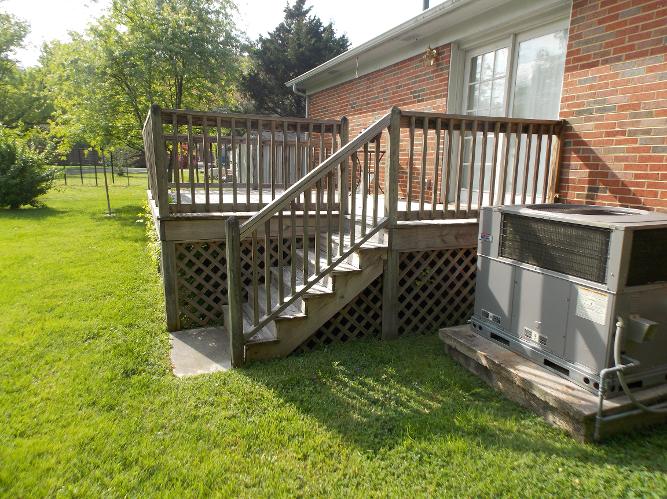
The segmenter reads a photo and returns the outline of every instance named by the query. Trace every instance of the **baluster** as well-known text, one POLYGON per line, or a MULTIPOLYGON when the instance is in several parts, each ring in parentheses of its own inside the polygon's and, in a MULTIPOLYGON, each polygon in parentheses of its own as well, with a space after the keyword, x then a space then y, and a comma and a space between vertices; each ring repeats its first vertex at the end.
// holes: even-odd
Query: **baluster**
POLYGON ((520 156, 521 148, 521 138, 523 130, 522 131, 523 127, 522 123, 517 123, 517 128, 515 142, 515 152, 513 169, 512 176, 511 196, 511 200, 510 204, 516 204, 516 195, 518 180, 518 172, 520 156))
POLYGON ((231 120, 231 150, 232 172, 232 199, 233 211, 236 212, 237 210, 237 158, 235 129, 236 127, 235 119, 233 117, 231 120))
POLYGON ((379 191, 380 173, 380 156, 381 140, 382 134, 379 134, 375 140, 375 153, 374 176, 373 208, 373 227, 377 226, 378 222, 379 191))
MULTIPOLYGON (((302 166, 301 141, 301 125, 298 121, 296 124, 295 157, 295 177, 294 179, 295 183, 302 178, 303 174, 302 170, 303 164, 302 166)), ((301 202, 301 198, 300 194, 297 200, 297 204, 301 202)))
POLYGON ((275 120, 271 120, 270 158, 270 172, 271 194, 271 199, 274 200, 276 196, 276 155, 276 143, 275 138, 276 128, 276 124, 275 120))
POLYGON ((484 126, 482 138, 482 144, 480 162, 480 172, 478 186, 478 194, 477 207, 478 217, 480 212, 483 202, 484 185, 485 181, 486 157, 487 153, 488 129, 488 121, 484 121, 484 126))
POLYGON ((288 132, 288 125, 286 121, 283 121, 283 130, 282 153, 282 176, 283 190, 287 189, 289 185, 289 155, 288 132))
POLYGON ((291 238, 290 259, 290 283, 291 295, 296 294, 296 276, 297 272, 296 255, 296 212, 295 214, 296 204, 293 198, 290 203, 291 238))
POLYGON ((504 147, 503 156, 503 160, 501 165, 500 176, 499 182, 501 191, 499 201, 501 205, 505 205, 506 197, 507 171, 509 163, 510 145, 512 130, 512 122, 508 121, 506 125, 504 147))
POLYGON ((522 183, 521 204, 525 204, 526 198, 527 197, 528 179, 532 142, 533 124, 529 124, 526 140, 526 146, 524 162, 524 167, 522 183))
POLYGON ((496 121, 494 128, 494 146, 492 155, 491 170, 490 182, 489 189, 489 206, 494 206, 495 190, 495 184, 497 165, 498 154, 500 137, 500 121, 496 121))
POLYGON ((196 194, 194 180, 195 178, 193 168, 193 157, 194 153, 193 149, 192 132, 192 115, 188 114, 187 118, 188 126, 187 124, 188 157, 188 179, 190 186, 191 203, 192 207, 192 211, 197 211, 195 210, 196 198, 196 194))
MULTIPOLYGON (((350 220, 349 227, 350 245, 354 244, 355 239, 356 219, 356 205, 357 191, 358 187, 356 181, 356 171, 358 160, 358 156, 356 151, 351 155, 350 168, 350 220)), ((342 238, 343 234, 341 230, 341 246, 342 244, 342 238)))
POLYGON ((173 172, 173 176, 175 184, 177 212, 181 212, 181 202, 180 181, 179 177, 181 173, 179 153, 180 145, 178 137, 178 124, 177 115, 175 112, 172 116, 172 127, 174 138, 172 143, 174 163, 173 172))
POLYGON ((412 210, 411 203, 412 205, 412 196, 413 190, 412 183, 413 179, 414 161, 414 151, 415 129, 415 117, 414 115, 410 117, 409 136, 409 152, 408 169, 407 202, 406 210, 408 215, 407 218, 410 219, 410 215, 412 210))
POLYGON ((455 218, 459 218, 461 201, 462 179, 463 169, 465 157, 465 136, 466 120, 462 119, 460 122, 459 141, 459 155, 457 169, 455 200, 455 218))
POLYGON ((366 234, 367 201, 368 187, 369 165, 369 150, 368 143, 365 143, 363 148, 364 160, 361 175, 361 200, 362 204, 361 217, 360 237, 364 237, 366 234))
POLYGON ((543 188, 542 201, 543 203, 547 202, 547 191, 549 187, 548 183, 551 172, 551 156, 552 140, 554 133, 554 125, 550 125, 548 129, 547 142, 545 154, 545 164, 544 171, 543 188))
POLYGON ((439 187, 440 154, 441 140, 441 127, 442 125, 441 118, 436 118, 435 130, 436 138, 434 164, 434 178, 432 196, 432 218, 435 218, 437 206, 439 187))
POLYGON ((219 116, 216 120, 216 138, 217 142, 216 153, 216 163, 218 167, 218 207, 219 211, 223 211, 224 192, 223 189, 223 170, 222 151, 223 149, 221 129, 221 120, 219 116))
POLYGON ((474 120, 471 132, 472 136, 471 148, 470 157, 470 164, 468 172, 468 182, 467 189, 468 197, 467 204, 466 215, 469 219, 472 205, 472 198, 473 184, 475 169, 476 146, 478 125, 478 121, 474 120))
POLYGON ((418 217, 420 220, 423 216, 425 203, 426 177, 428 142, 429 120, 425 116, 423 119, 422 136, 422 159, 421 163, 420 186, 419 208, 418 217))
POLYGON ((315 247, 314 249, 316 257, 315 262, 315 274, 318 275, 320 271, 321 240, 321 219, 320 214, 322 207, 322 179, 316 181, 316 185, 315 229, 315 239, 314 243, 315 247))
POLYGON ((307 194, 308 190, 306 189, 304 192, 303 205, 302 217, 303 221, 303 245, 302 243, 304 256, 303 263, 303 267, 304 285, 308 281, 309 271, 309 233, 308 227, 309 209, 309 197, 307 194))
POLYGON ((263 203, 264 172, 263 151, 263 124, 262 120, 258 120, 257 131, 258 131, 257 150, 257 166, 258 190, 258 194, 260 209, 263 203))
POLYGON ((272 309, 271 290, 271 269, 272 265, 271 256, 271 225, 270 220, 267 220, 264 225, 265 234, 264 241, 264 277, 266 305, 266 311, 267 315, 271 313, 272 309))
POLYGON ((443 218, 448 218, 448 203, 450 190, 452 157, 453 153, 453 137, 454 119, 450 118, 447 127, 447 156, 446 167, 443 175, 444 189, 445 189, 443 201, 443 218))
POLYGON ((258 279, 258 272, 260 263, 259 259, 257 243, 257 232, 256 230, 252 232, 251 240, 252 239, 251 247, 252 255, 252 278, 253 300, 253 325, 256 326, 259 321, 259 312, 258 279))
POLYGON ((319 156, 319 164, 320 164, 324 161, 325 155, 325 144, 324 140, 326 131, 325 125, 324 124, 320 124, 320 135, 319 156))
POLYGON ((245 139, 246 145, 246 166, 245 164, 246 176, 245 180, 246 182, 246 207, 247 211, 251 210, 250 204, 251 202, 251 164, 252 160, 251 153, 251 120, 247 118, 246 123, 246 135, 245 139))
POLYGON ((284 257, 283 253, 284 243, 283 211, 282 209, 281 209, 278 213, 278 277, 278 288, 279 300, 280 304, 284 303, 285 294, 284 291, 284 257))
POLYGON ((532 186, 531 203, 534 204, 536 203, 537 195, 538 177, 540 168, 540 159, 541 155, 542 143, 543 125, 538 125, 537 137, 537 141, 535 153, 534 166, 533 179, 532 186))
POLYGON ((203 134, 202 143, 202 157, 204 169, 204 177, 205 199, 205 211, 208 212, 210 211, 210 194, 209 171, 208 136, 207 120, 203 117, 203 123, 202 130, 203 134))
MULTIPOLYGON (((327 265, 331 265, 333 257, 332 238, 333 229, 332 208, 333 203, 332 200, 334 196, 334 176, 333 172, 330 172, 327 177, 327 265)), ((342 219, 342 214, 338 214, 342 219)))

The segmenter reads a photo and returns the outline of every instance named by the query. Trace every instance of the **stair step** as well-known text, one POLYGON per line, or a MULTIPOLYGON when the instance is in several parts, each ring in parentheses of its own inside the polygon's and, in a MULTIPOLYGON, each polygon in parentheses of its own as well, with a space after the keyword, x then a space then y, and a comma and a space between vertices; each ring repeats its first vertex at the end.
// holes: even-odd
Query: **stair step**
MULTIPOLYGON (((331 274, 351 272, 359 272, 360 268, 346 261, 343 261, 337 265, 331 272, 331 274)), ((308 253, 309 271, 314 272, 316 256, 314 251, 312 248, 308 253)), ((320 269, 327 267, 327 260, 326 249, 320 252, 320 269)), ((303 267, 304 253, 303 249, 297 249, 296 251, 299 269, 303 267)), ((332 255, 332 259, 337 257, 339 255, 336 254, 332 255)))
MULTIPOLYGON (((274 322, 272 321, 263 327, 254 335, 247 342, 264 342, 277 340, 277 330, 274 322)), ((250 330, 253 326, 253 313, 251 304, 247 303, 244 303, 242 308, 243 312, 243 327, 244 331, 250 330)))
MULTIPOLYGON (((331 285, 332 281, 329 275, 327 275, 317 284, 310 289, 306 294, 320 294, 332 291, 331 285)), ((289 266, 285 266, 282 271, 283 279, 283 285, 284 295, 287 296, 291 293, 291 269, 289 266)), ((280 271, 278 267, 271 267, 272 280, 271 282, 272 292, 278 293, 280 271)), ((296 271, 296 286, 297 290, 303 287, 304 279, 302 265, 298 265, 296 271)))

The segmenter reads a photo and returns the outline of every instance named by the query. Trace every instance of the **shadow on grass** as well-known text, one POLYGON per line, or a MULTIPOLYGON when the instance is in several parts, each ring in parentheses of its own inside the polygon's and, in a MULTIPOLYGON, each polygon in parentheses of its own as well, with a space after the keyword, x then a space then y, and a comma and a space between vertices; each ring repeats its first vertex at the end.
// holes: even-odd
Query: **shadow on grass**
POLYGON ((67 211, 52 208, 45 205, 44 206, 34 207, 25 207, 15 210, 4 208, 0 208, 0 219, 13 220, 36 220, 64 214, 67 211))
POLYGON ((438 339, 430 336, 420 336, 389 342, 366 340, 284 360, 252 365, 243 371, 245 375, 269 388, 287 403, 291 404, 352 444, 371 452, 403 446, 407 440, 424 443, 427 449, 431 440, 444 437, 462 440, 471 448, 510 449, 523 454, 527 453, 561 457, 591 464, 611 464, 627 469, 667 471, 667 463, 654 458, 664 454, 667 447, 667 429, 661 428, 616 438, 601 446, 584 445, 575 442, 558 430, 551 428, 537 416, 504 399, 476 377, 466 371, 445 354, 438 339))

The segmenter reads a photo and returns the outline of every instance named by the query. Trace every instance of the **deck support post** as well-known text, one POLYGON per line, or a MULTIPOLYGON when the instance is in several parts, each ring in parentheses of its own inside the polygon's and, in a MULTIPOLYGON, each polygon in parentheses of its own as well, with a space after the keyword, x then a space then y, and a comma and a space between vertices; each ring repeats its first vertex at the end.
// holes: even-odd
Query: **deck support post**
POLYGON ((177 288, 176 283, 176 265, 175 246, 173 241, 168 241, 164 239, 164 234, 161 234, 161 239, 160 243, 161 249, 160 261, 165 297, 165 312, 168 331, 178 331, 180 328, 178 313, 177 288))
POLYGON ((232 367, 242 367, 245 360, 245 353, 243 328, 242 295, 242 285, 240 251, 240 225, 237 217, 233 216, 226 221, 226 249, 228 301, 226 322, 230 341, 229 348, 232 367))
MULTIPOLYGON (((349 201, 348 196, 349 192, 348 185, 348 160, 346 159, 340 164, 338 181, 339 191, 340 213, 343 215, 349 215, 349 201)), ((340 125, 340 147, 342 148, 349 140, 349 121, 347 117, 342 117, 340 125)), ((355 192, 350 194, 355 195, 355 192)))
POLYGON ((400 123, 401 113, 399 108, 393 107, 391 111, 391 116, 389 128, 389 159, 385 174, 385 213, 388 220, 387 230, 388 236, 388 249, 383 276, 382 321, 382 338, 386 340, 396 338, 398 334, 398 295, 399 263, 398 252, 394 248, 394 240, 397 221, 398 199, 398 182, 400 163, 400 123))

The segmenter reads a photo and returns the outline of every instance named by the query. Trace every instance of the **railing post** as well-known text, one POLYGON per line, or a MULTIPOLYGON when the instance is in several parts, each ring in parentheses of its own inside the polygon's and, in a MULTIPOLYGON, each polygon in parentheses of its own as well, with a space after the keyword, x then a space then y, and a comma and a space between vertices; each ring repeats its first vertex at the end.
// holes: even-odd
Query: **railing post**
POLYGON ((547 197, 547 203, 554 203, 559 194, 558 195, 557 188, 559 179, 561 160, 562 143, 564 138, 565 122, 561 122, 558 130, 556 147, 552 148, 552 158, 547 158, 547 161, 552 162, 552 167, 549 171, 549 177, 547 197))
POLYGON ((389 159, 385 173, 385 215, 388 220, 388 248, 383 275, 382 322, 382 338, 386 340, 396 338, 398 334, 398 292, 399 270, 399 254, 394 248, 394 239, 397 222, 398 198, 398 182, 400 159, 400 123, 401 113, 399 108, 393 107, 391 111, 391 116, 389 128, 389 159))
MULTIPOLYGON (((346 158, 340 165, 338 182, 339 190, 340 212, 342 214, 349 214, 348 183, 348 159, 346 158)), ((342 147, 349 142, 349 121, 347 117, 342 117, 340 127, 340 138, 341 142, 340 147, 342 147)))
POLYGON ((168 216, 169 212, 168 182, 167 179, 167 162, 165 146, 163 136, 163 130, 161 116, 161 110, 158 104, 152 104, 150 109, 151 127, 151 133, 153 142, 155 174, 155 180, 157 184, 157 189, 158 199, 155 200, 158 206, 158 212, 161 217, 168 216))
POLYGON ((389 226, 393 228, 396 224, 397 219, 398 199, 398 181, 400 165, 400 124, 401 112, 399 108, 393 107, 391 110, 391 115, 389 129, 389 159, 385 174, 385 207, 384 209, 385 215, 388 219, 389 226))
POLYGON ((229 343, 231 363, 232 367, 241 367, 244 363, 244 343, 242 307, 242 283, 240 253, 240 229, 238 217, 233 216, 227 219, 226 226, 226 254, 227 270, 228 316, 226 321, 229 338, 229 343))

